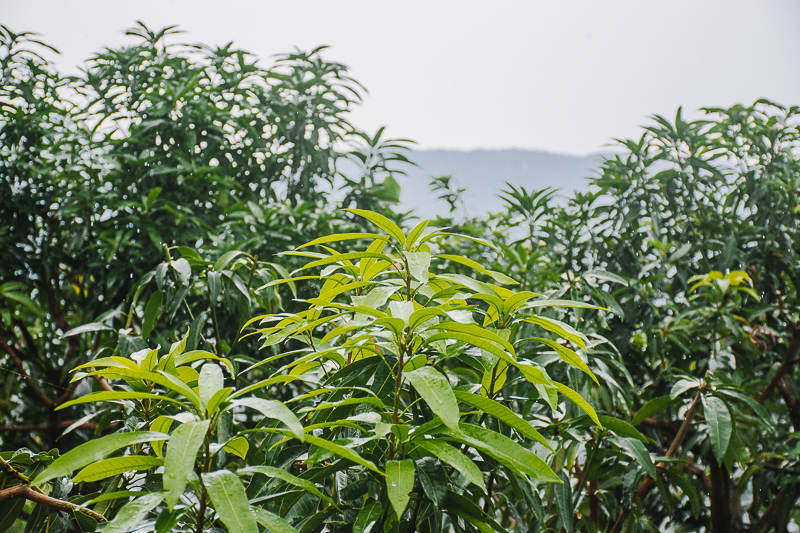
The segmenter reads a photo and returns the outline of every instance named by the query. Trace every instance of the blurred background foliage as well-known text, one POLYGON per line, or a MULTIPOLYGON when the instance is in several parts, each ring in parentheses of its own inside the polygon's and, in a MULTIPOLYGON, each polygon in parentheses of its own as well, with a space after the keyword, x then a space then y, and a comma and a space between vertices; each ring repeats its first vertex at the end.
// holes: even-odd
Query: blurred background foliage
MULTIPOLYGON (((100 357, 131 354, 151 345, 166 348, 189 332, 186 350, 205 350, 247 367, 262 359, 256 338, 239 339, 241 326, 256 313, 290 311, 321 288, 316 284, 265 286, 299 265, 296 258, 276 254, 326 234, 366 231, 364 224, 341 210, 347 206, 379 212, 408 230, 414 217, 397 206, 409 141, 361 131, 347 120, 364 91, 341 64, 324 60, 324 48, 281 56, 268 69, 234 46, 165 45, 173 27, 154 32, 141 24, 129 31, 139 44, 94 55, 80 76, 63 77, 37 53, 44 45, 34 35, 0 31, 0 250, 0 359, 2 384, 0 441, 5 460, 16 450, 65 452, 90 439, 126 428, 118 410, 80 406, 55 410, 71 398, 110 387, 101 377, 70 382, 70 369, 100 357), (338 172, 346 159, 357 172, 338 172)), ((797 531, 800 493, 800 408, 797 376, 800 249, 798 108, 761 100, 749 106, 707 109, 702 121, 656 116, 638 140, 620 140, 620 154, 606 158, 584 191, 563 199, 554 191, 509 186, 502 194, 506 208, 485 218, 468 218, 455 177, 434 177, 431 190, 451 206, 451 216, 430 224, 497 243, 499 251, 466 239, 448 243, 453 252, 520 281, 519 290, 598 305, 609 310, 552 311, 552 317, 573 323, 593 341, 579 353, 600 381, 598 385, 575 369, 553 365, 559 358, 541 347, 517 355, 546 367, 553 377, 581 393, 601 415, 602 430, 567 402, 545 417, 537 391, 523 380, 508 378, 497 400, 536 425, 554 447, 548 464, 568 482, 563 485, 539 484, 539 494, 523 493, 511 478, 492 477, 491 499, 476 500, 486 517, 511 531, 797 531)), ((48 514, 27 508, 0 525, 36 531, 48 514)), ((242 378, 247 385, 276 370, 265 364, 242 378)), ((263 394, 281 400, 296 392, 276 384, 263 394)), ((473 523, 452 519, 448 528, 475 532, 473 523)), ((534 336, 529 323, 514 331, 515 340, 534 336)), ((306 517, 296 511, 291 514, 301 532, 306 517)), ((58 531, 81 531, 65 520, 58 531)), ((472 276, 472 271, 454 262, 452 269, 472 276)))

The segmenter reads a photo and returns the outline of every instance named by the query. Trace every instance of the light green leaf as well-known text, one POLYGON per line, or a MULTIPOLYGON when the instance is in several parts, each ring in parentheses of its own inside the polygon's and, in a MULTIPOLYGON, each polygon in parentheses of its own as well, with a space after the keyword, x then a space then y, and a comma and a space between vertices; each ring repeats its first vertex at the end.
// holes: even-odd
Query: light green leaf
POLYGON ((164 498, 164 493, 148 493, 126 504, 120 509, 115 518, 104 527, 103 533, 127 533, 137 528, 143 522, 145 518, 164 498))
POLYGON ((249 443, 247 439, 241 436, 239 436, 229 441, 225 444, 223 448, 226 452, 231 453, 245 460, 247 454, 249 450, 249 443))
POLYGON ((341 234, 334 234, 318 238, 297 247, 296 250, 311 246, 349 240, 372 239, 386 239, 386 237, 372 233, 343 233, 341 234))
POLYGON ((202 366, 198 382, 198 391, 201 403, 205 407, 207 407, 212 397, 219 391, 223 389, 224 385, 224 378, 221 367, 214 363, 207 363, 202 366))
POLYGON ((369 252, 352 252, 350 253, 336 254, 313 261, 305 265, 296 271, 297 272, 308 269, 340 262, 349 261, 356 259, 362 259, 366 258, 381 259, 391 261, 390 257, 384 254, 369 252))
POLYGON ((523 447, 511 439, 499 433, 472 424, 460 423, 460 432, 451 432, 452 439, 466 444, 484 452, 519 474, 526 474, 540 481, 560 483, 560 479, 546 463, 534 453, 523 447))
POLYGON ((142 471, 161 466, 164 462, 163 458, 148 456, 124 456, 101 460, 91 464, 80 471, 72 481, 75 483, 97 481, 126 472, 135 471, 142 471))
POLYGON ((586 412, 589 416, 599 427, 603 428, 603 427, 594 409, 580 394, 568 387, 555 381, 554 384, 559 392, 577 404, 580 408, 586 412))
POLYGON ((722 463, 724 457, 731 439, 732 429, 732 420, 731 415, 724 401, 716 397, 710 396, 702 396, 706 422, 709 428, 709 436, 714 454, 718 461, 722 463))
POLYGON ((424 366, 414 371, 403 374, 405 377, 426 402, 433 412, 441 418, 443 423, 453 430, 458 430, 459 415, 458 404, 449 381, 439 372, 431 366, 424 366))
POLYGON ((516 429, 525 436, 540 443, 551 451, 554 451, 545 438, 526 421, 507 407, 492 399, 463 391, 454 391, 457 400, 463 402, 470 404, 500 421, 516 429))
POLYGON ((415 478, 415 466, 413 461, 409 459, 403 460, 388 460, 385 465, 387 489, 387 494, 398 518, 402 516, 409 501, 409 494, 413 490, 415 478))
POLYGON ((427 283, 429 276, 429 270, 431 259, 430 253, 426 252, 404 252, 406 257, 411 275, 415 280, 421 283, 427 283))
POLYGON ((347 211, 367 219, 388 233, 402 245, 405 244, 405 236, 401 229, 396 224, 386 217, 380 214, 369 211, 358 209, 344 209, 347 211))
POLYGON ((565 323, 554 319, 540 316, 533 316, 525 319, 525 321, 539 326, 547 330, 555 333, 567 340, 577 345, 586 350, 585 343, 589 341, 584 335, 565 323))
POLYGON ((80 445, 58 458, 32 481, 32 485, 39 486, 43 483, 57 477, 66 476, 75 470, 101 460, 107 455, 122 448, 135 444, 166 440, 170 437, 163 433, 144 431, 137 432, 119 433, 105 436, 80 445))
POLYGON ((416 445, 432 454, 438 458, 443 462, 453 467, 458 471, 470 482, 483 489, 484 485, 483 477, 479 469, 475 463, 457 449, 440 439, 428 439, 423 437, 413 441, 416 445))
POLYGON ((276 478, 306 490, 329 503, 335 505, 334 501, 329 497, 320 491, 313 482, 297 477, 282 469, 269 466, 249 466, 251 467, 240 468, 237 472, 240 476, 249 474, 260 473, 272 478, 276 478))
POLYGON ((257 522, 261 525, 266 528, 272 533, 298 533, 296 529, 293 527, 285 520, 279 516, 264 509, 259 507, 251 507, 251 510, 257 522))
POLYGON ((230 531, 238 533, 258 533, 258 526, 254 515, 251 511, 250 505, 243 485, 235 474, 227 470, 221 470, 202 474, 202 479, 212 503, 221 520, 230 531))
POLYGON ((410 301, 392 301, 389 305, 389 311, 391 312, 392 318, 397 318, 402 320, 405 325, 408 325, 410 317, 414 312, 414 302, 410 301))
POLYGON ((297 417, 285 406, 280 402, 253 397, 242 398, 231 401, 231 406, 242 406, 254 409, 260 412, 264 416, 278 420, 284 423, 291 432, 302 442, 305 438, 303 427, 297 417))
POLYGON ((538 337, 533 337, 532 340, 535 340, 551 348, 553 348, 563 361, 579 369, 591 377, 595 383, 599 385, 599 382, 594 374, 576 352, 552 340, 538 337))
POLYGON ((59 410, 67 408, 74 405, 95 402, 110 402, 124 400, 146 399, 157 401, 163 401, 175 404, 185 408, 186 406, 183 402, 161 395, 149 393, 118 391, 101 391, 103 392, 91 393, 60 405, 55 410, 59 410))
POLYGON ((172 432, 167 449, 163 477, 163 488, 168 492, 166 500, 168 507, 172 509, 185 489, 188 478, 194 468, 198 450, 202 445, 208 431, 210 420, 188 422, 182 424, 172 432))

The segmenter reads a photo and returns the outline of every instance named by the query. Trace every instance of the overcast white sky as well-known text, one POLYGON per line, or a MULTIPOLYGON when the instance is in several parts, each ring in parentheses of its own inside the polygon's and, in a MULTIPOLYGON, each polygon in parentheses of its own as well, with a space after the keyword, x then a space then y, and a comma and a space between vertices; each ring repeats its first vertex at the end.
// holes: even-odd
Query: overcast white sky
POLYGON ((273 54, 331 44, 327 58, 349 64, 353 76, 371 92, 353 118, 354 124, 369 131, 386 124, 389 136, 414 138, 422 148, 523 148, 578 154, 601 151, 613 138, 639 136, 639 128, 653 113, 672 115, 680 104, 687 110, 770 98, 785 104, 800 104, 800 3, 796 0, 648 0, 538 1, 414 0, 392 1, 360 0, 229 0, 225 1, 191 0, 0 0, 0 22, 15 31, 36 31, 63 52, 57 64, 69 72, 98 49, 128 43, 122 31, 140 19, 152 28, 176 24, 186 31, 178 40, 220 45, 229 41, 269 61, 273 54))

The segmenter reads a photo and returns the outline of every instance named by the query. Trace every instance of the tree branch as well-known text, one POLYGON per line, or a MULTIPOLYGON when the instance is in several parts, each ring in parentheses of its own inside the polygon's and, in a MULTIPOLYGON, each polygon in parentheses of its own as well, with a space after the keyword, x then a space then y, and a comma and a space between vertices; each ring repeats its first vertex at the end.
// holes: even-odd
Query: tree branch
MULTIPOLYGON (((702 391, 695 396, 686 413, 685 418, 682 424, 664 457, 671 457, 675 456, 692 423, 700 404, 702 391)), ((642 500, 649 494, 656 485, 655 480, 648 476, 646 476, 636 493, 636 498, 642 500)), ((631 511, 628 507, 623 507, 622 511, 608 533, 621 533, 623 526, 631 511)), ((662 461, 657 467, 662 468, 666 466, 662 461)))
POLYGON ((19 484, 0 491, 0 502, 17 498, 23 498, 57 511, 75 512, 79 512, 87 515, 99 522, 107 522, 107 519, 102 515, 91 510, 66 501, 56 499, 43 494, 32 489, 27 484, 19 484))

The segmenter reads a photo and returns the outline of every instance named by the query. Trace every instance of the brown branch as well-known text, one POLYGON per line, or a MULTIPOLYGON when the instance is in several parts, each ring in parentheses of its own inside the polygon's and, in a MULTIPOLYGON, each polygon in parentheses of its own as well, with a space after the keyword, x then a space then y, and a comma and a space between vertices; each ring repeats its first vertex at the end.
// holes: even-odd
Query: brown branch
POLYGON ((79 512, 87 515, 99 522, 108 522, 104 516, 89 509, 66 501, 56 499, 43 494, 32 489, 27 484, 20 484, 0 491, 0 502, 17 498, 23 498, 56 511, 75 512, 79 512))
POLYGON ((798 345, 800 342, 800 327, 792 326, 792 337, 787 349, 787 351, 783 361, 770 382, 755 400, 759 403, 763 403, 770 395, 779 384, 785 374, 788 373, 795 362, 795 353, 798 349, 798 345))
POLYGON ((100 387, 102 389, 105 391, 109 392, 113 392, 113 390, 107 382, 102 377, 97 375, 92 376, 95 381, 100 387))
MULTIPOLYGON (((687 411, 683 422, 664 457, 671 457, 675 456, 692 423, 698 409, 703 391, 701 390, 694 398, 687 411)), ((656 485, 655 481, 650 476, 646 476, 636 493, 636 498, 641 501, 651 492, 656 485)), ((621 533, 623 526, 631 511, 628 507, 623 507, 622 511, 608 533, 621 533)), ((657 468, 664 468, 666 463, 660 462, 657 468)))

